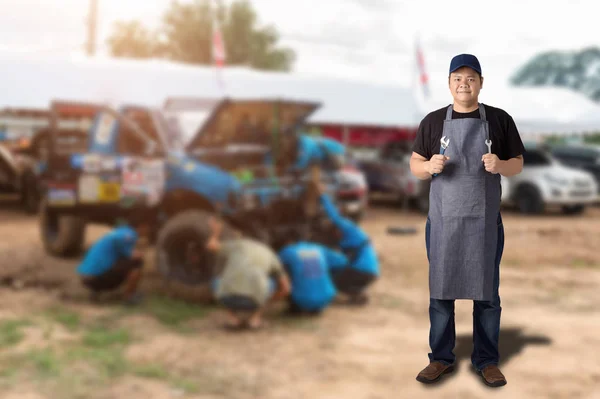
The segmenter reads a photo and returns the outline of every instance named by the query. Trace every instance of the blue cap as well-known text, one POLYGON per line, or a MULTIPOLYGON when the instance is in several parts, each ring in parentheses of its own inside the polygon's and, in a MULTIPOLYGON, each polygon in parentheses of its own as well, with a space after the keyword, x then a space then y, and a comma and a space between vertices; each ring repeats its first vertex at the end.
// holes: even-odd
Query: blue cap
POLYGON ((477 72, 481 75, 482 73, 480 64, 478 60, 474 55, 468 54, 461 54, 452 58, 450 65, 449 73, 451 73, 462 67, 469 67, 477 72))

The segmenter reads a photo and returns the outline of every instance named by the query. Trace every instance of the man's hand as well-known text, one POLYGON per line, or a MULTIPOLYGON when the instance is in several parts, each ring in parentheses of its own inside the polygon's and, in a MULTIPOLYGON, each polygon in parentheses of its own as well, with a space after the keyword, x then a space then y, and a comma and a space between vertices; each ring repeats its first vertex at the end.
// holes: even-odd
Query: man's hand
POLYGON ((482 161, 484 164, 485 170, 493 174, 498 174, 500 171, 500 166, 501 162, 497 156, 498 155, 494 154, 487 153, 482 156, 482 161))
POLYGON ((218 237, 220 234, 223 228, 223 223, 217 218, 213 216, 211 216, 208 221, 209 227, 213 235, 218 237))
POLYGON ((131 259, 143 259, 144 257, 144 253, 141 249, 137 248, 135 248, 132 253, 131 255, 131 259))
POLYGON ((435 154, 437 155, 433 155, 429 161, 425 162, 424 169, 431 175, 438 174, 442 172, 444 168, 446 161, 450 159, 449 157, 439 154, 435 154))
POLYGON ((278 289, 273 295, 271 299, 272 301, 276 301, 285 298, 290 294, 291 290, 291 284, 287 276, 285 275, 281 275, 278 279, 278 289))

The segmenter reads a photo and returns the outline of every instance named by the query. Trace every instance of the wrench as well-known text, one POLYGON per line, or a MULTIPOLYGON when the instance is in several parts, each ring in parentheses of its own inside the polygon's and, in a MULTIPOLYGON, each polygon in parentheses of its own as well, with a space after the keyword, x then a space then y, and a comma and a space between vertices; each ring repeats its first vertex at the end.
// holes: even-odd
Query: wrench
POLYGON ((487 144, 488 150, 488 154, 491 154, 491 151, 492 141, 488 139, 486 139, 485 142, 486 146, 487 144))
MULTIPOLYGON (((440 153, 442 155, 444 154, 446 149, 448 146, 449 142, 449 138, 448 138, 445 136, 443 136, 440 141, 441 144, 440 153)), ((439 174, 437 173, 436 173, 432 176, 436 176, 439 174)))

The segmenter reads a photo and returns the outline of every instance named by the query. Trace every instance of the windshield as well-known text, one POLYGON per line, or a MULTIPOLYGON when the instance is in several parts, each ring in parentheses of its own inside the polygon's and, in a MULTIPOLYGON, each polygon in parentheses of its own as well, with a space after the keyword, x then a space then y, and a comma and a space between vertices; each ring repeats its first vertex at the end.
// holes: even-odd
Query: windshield
POLYGON ((546 166, 551 165, 558 162, 553 160, 553 159, 548 153, 538 150, 528 150, 523 154, 524 160, 524 165, 533 166, 546 166))

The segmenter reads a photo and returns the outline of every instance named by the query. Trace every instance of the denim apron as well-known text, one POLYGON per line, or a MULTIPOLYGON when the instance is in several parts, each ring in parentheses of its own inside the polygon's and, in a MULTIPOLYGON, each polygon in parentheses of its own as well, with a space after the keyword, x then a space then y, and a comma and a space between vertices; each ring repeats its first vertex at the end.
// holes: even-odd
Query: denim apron
POLYGON ((492 300, 493 293, 494 271, 497 241, 501 191, 500 174, 493 174, 486 172, 481 157, 489 151, 484 141, 489 138, 489 128, 483 104, 479 104, 480 119, 470 118, 452 120, 452 104, 448 107, 442 135, 449 139, 449 144, 444 154, 449 157, 442 172, 433 178, 431 183, 429 219, 430 225, 429 281, 430 297, 436 299, 468 299, 484 301, 492 300))

